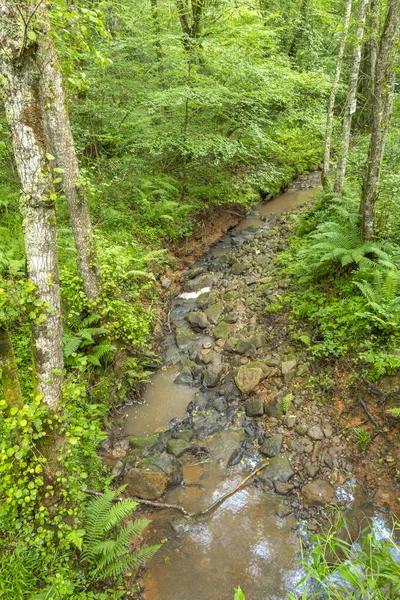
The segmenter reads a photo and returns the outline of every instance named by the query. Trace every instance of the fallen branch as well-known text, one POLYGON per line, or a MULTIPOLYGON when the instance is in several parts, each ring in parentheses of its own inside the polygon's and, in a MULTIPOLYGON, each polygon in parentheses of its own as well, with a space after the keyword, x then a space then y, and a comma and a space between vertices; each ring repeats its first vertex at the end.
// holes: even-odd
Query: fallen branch
POLYGON ((374 424, 376 427, 380 427, 380 425, 375 418, 369 409, 365 401, 361 398, 360 397, 359 401, 361 405, 368 417, 374 424))
POLYGON ((214 503, 204 510, 199 512, 190 514, 189 516, 192 517, 198 516, 202 516, 206 514, 215 508, 228 498, 238 491, 240 489, 253 477, 260 471, 266 467, 269 463, 264 463, 263 465, 257 468, 251 473, 246 477, 232 490, 215 501, 214 503))
MULTIPOLYGON (((125 500, 132 500, 140 504, 157 508, 166 509, 164 508, 178 510, 184 514, 185 516, 190 517, 191 515, 180 505, 164 503, 147 500, 142 499, 135 497, 126 497, 128 498, 120 497, 115 497, 112 502, 119 502, 125 500)), ((83 492, 89 495, 96 496, 102 496, 102 492, 93 491, 95 490, 84 489, 83 492)))

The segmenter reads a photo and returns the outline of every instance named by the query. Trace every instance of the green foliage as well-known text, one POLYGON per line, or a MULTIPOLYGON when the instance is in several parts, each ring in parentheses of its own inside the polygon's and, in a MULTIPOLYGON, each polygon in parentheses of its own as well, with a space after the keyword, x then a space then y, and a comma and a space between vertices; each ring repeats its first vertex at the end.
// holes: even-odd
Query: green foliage
MULTIPOLYGON (((107 579, 115 579, 129 569, 137 570, 139 566, 156 553, 160 546, 154 546, 140 549, 134 552, 129 549, 132 539, 140 535, 150 521, 146 520, 129 521, 127 525, 123 525, 123 521, 130 516, 137 506, 136 502, 124 500, 113 503, 117 495, 115 491, 108 490, 99 497, 92 500, 87 506, 82 543, 82 553, 81 559, 87 566, 90 578, 95 581, 107 579)), ((81 545, 81 541, 78 537, 79 541, 78 547, 81 545)))
POLYGON ((367 310, 361 315, 372 321, 377 327, 390 332, 399 328, 400 322, 400 296, 399 292, 400 282, 400 271, 393 269, 385 272, 377 269, 373 274, 372 281, 363 280, 362 282, 354 282, 361 292, 367 301, 366 306, 367 310))
POLYGON ((234 600, 245 600, 245 596, 240 587, 234 589, 235 594, 234 595, 234 600))
POLYGON ((297 586, 305 590, 298 595, 290 594, 291 600, 298 598, 308 600, 324 597, 334 600, 341 600, 345 598, 352 600, 360 597, 381 600, 397 597, 400 590, 400 581, 398 575, 398 563, 394 554, 399 553, 400 549, 395 540, 399 530, 399 524, 395 525, 391 534, 387 537, 381 537, 371 528, 365 530, 359 535, 358 546, 347 540, 352 540, 345 517, 338 516, 327 532, 313 536, 311 549, 304 557, 302 564, 306 574, 297 586))
POLYGON ((370 444, 372 440, 372 435, 367 431, 364 428, 358 427, 354 428, 353 429, 353 430, 356 436, 359 448, 359 449, 362 453, 370 444))

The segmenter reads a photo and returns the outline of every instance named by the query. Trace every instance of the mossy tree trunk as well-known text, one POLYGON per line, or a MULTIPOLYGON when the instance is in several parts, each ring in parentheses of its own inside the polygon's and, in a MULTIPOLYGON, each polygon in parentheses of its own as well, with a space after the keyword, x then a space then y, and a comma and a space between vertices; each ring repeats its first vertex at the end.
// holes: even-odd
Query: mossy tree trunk
POLYGON ((347 159, 350 145, 352 116, 356 110, 357 96, 357 86, 361 61, 364 32, 369 0, 361 0, 357 27, 356 38, 350 76, 349 87, 346 101, 345 112, 343 120, 343 126, 341 143, 335 181, 334 190, 337 194, 342 194, 344 184, 347 159))
POLYGON ((63 169, 61 185, 67 201, 80 271, 85 292, 89 300, 95 300, 100 292, 100 278, 92 225, 86 196, 80 181, 80 172, 70 125, 66 99, 63 87, 61 69, 52 38, 49 32, 50 24, 47 9, 43 9, 43 15, 38 32, 38 47, 35 55, 39 72, 40 100, 43 116, 46 145, 50 153, 55 156, 57 167, 63 169))
POLYGON ((11 130, 15 157, 21 186, 20 210, 22 215, 27 271, 28 278, 35 284, 38 297, 42 303, 42 319, 34 319, 32 326, 36 392, 42 394, 45 403, 54 411, 59 407, 63 375, 62 329, 56 231, 55 204, 45 142, 45 127, 41 110, 36 55, 38 48, 37 42, 27 35, 26 24, 40 17, 44 4, 36 6, 29 2, 19 2, 18 6, 11 0, 0 0, 1 29, 0 34, 0 59, 6 115, 11 130))
POLYGON ((339 47, 335 73, 331 89, 329 104, 327 115, 325 139, 323 163, 321 178, 321 182, 324 189, 327 189, 330 169, 330 161, 332 137, 334 113, 337 91, 339 84, 342 68, 343 61, 352 9, 352 0, 347 0, 345 11, 342 33, 341 40, 339 47))
POLYGON ((379 188, 379 181, 387 134, 391 118, 394 94, 395 72, 398 60, 398 46, 400 38, 400 0, 389 0, 387 14, 382 35, 380 41, 379 50, 376 63, 372 112, 372 130, 368 154, 367 169, 360 208, 363 239, 368 240, 373 239, 375 231, 375 209, 379 188))
POLYGON ((18 370, 11 339, 6 323, 0 323, 0 360, 1 382, 5 399, 9 407, 14 407, 21 408, 24 404, 18 376, 18 370))

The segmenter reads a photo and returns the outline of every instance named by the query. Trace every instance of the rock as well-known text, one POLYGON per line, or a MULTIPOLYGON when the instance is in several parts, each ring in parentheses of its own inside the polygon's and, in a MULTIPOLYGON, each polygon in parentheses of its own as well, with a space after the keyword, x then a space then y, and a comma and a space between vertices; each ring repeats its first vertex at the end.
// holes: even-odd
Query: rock
POLYGON ((270 459, 268 466, 260 473, 260 479, 265 480, 276 481, 280 481, 285 483, 295 474, 290 464, 288 457, 284 454, 280 454, 270 459))
POLYGON ((253 357, 256 353, 256 349, 249 339, 240 339, 235 349, 235 353, 236 352, 239 354, 248 356, 253 357))
POLYGON ((176 338, 176 343, 180 351, 184 351, 189 349, 193 343, 194 335, 193 331, 191 330, 189 326, 182 326, 176 328, 175 336, 176 338))
POLYGON ((226 403, 223 398, 218 398, 213 401, 213 406, 215 409, 216 410, 221 413, 225 411, 226 409, 226 403))
POLYGON ((185 288, 186 288, 191 292, 196 292, 205 288, 209 288, 213 286, 219 278, 218 274, 207 273, 209 274, 204 274, 199 276, 192 280, 186 282, 185 288))
POLYGON ((180 385, 191 385, 193 382, 193 378, 192 371, 190 367, 186 366, 182 370, 180 374, 175 378, 174 383, 180 385))
POLYGON ((173 486, 178 485, 182 480, 182 472, 179 464, 176 458, 173 456, 164 452, 157 452, 146 457, 140 464, 140 467, 147 470, 164 473, 166 475, 168 482, 168 486, 173 486))
POLYGON ((333 434, 333 429, 329 426, 327 426, 323 428, 323 432, 326 438, 331 438, 333 434))
POLYGON ((115 477, 116 477, 120 476, 124 468, 124 464, 121 460, 117 460, 113 468, 112 469, 111 474, 115 477))
POLYGON ((266 439, 259 451, 264 455, 271 458, 279 454, 280 453, 283 441, 283 436, 280 434, 276 434, 266 439))
POLYGON ((170 439, 167 443, 167 452, 178 458, 187 452, 191 450, 193 444, 183 439, 170 439))
POLYGON ((285 383, 287 383, 294 377, 295 373, 295 368, 298 362, 294 359, 288 361, 282 362, 281 367, 282 376, 283 376, 285 383))
POLYGON ((165 473, 149 471, 136 468, 131 468, 124 479, 127 486, 126 490, 129 496, 135 496, 142 499, 155 500, 164 494, 168 482, 165 473))
POLYGON ((108 452, 110 456, 111 457, 115 459, 120 459, 125 457, 129 448, 129 440, 127 438, 120 440, 116 441, 108 452))
POLYGON ((293 429, 296 423, 297 418, 296 415, 287 415, 285 418, 285 424, 288 429, 293 429))
MULTIPOLYGON (((241 366, 238 370, 234 380, 238 388, 242 393, 246 394, 254 390, 260 382, 262 377, 263 371, 259 368, 249 368, 246 366, 241 366)), ((260 398, 260 402, 263 403, 263 402, 260 398)))
POLYGON ((191 325, 194 330, 197 331, 205 329, 208 327, 208 319, 205 313, 201 312, 189 312, 187 316, 187 319, 191 325))
POLYGON ((312 440, 316 441, 324 439, 324 434, 320 427, 318 426, 313 426, 307 430, 307 434, 312 440))
POLYGON ((260 380, 263 380, 270 376, 273 369, 267 366, 264 362, 255 360, 257 361, 252 361, 248 363, 247 362, 247 367, 250 368, 260 368, 262 371, 262 379, 260 380))
POLYGON ((302 436, 306 435, 306 434, 308 430, 308 425, 305 423, 299 423, 295 428, 296 433, 297 433, 302 436))
POLYGON ((312 506, 324 505, 328 503, 333 501, 335 497, 335 491, 332 485, 331 485, 326 481, 321 479, 317 479, 307 484, 302 488, 301 493, 303 500, 307 505, 312 506))
POLYGON ((191 279, 193 279, 204 273, 204 267, 198 267, 196 268, 190 269, 185 273, 185 277, 190 280, 191 279))
POLYGON ((233 451, 227 463, 227 466, 230 467, 239 464, 243 457, 243 452, 241 448, 238 448, 233 451))
POLYGON ((217 302, 207 307, 209 308, 205 309, 205 313, 209 321, 214 324, 218 323, 219 320, 224 309, 224 304, 221 302, 217 302))
POLYGON ((172 282, 171 280, 167 278, 163 278, 161 281, 161 286, 166 289, 170 289, 168 288, 170 287, 172 282))
POLYGON ((314 478, 317 474, 319 471, 319 466, 315 464, 308 464, 307 467, 307 473, 309 477, 314 478))
POLYGON ((133 448, 142 448, 140 449, 148 448, 152 446, 157 443, 158 439, 158 434, 154 434, 149 436, 143 437, 139 437, 131 436, 129 439, 129 445, 133 448))
POLYGON ((283 397, 284 397, 283 393, 279 392, 280 393, 275 393, 275 397, 273 395, 268 398, 264 400, 264 412, 270 417, 276 418, 278 419, 282 417, 284 413, 283 406, 283 397))
POLYGON ((281 482, 279 481, 275 481, 274 483, 274 487, 277 494, 282 495, 286 495, 291 491, 294 489, 294 485, 290 483, 281 482))
POLYGON ((235 275, 239 275, 243 273, 247 270, 247 266, 244 263, 236 262, 231 266, 231 272, 235 275))
POLYGON ((246 415, 251 417, 255 417, 262 416, 264 413, 263 406, 263 402, 262 398, 253 398, 255 399, 250 399, 246 401, 245 406, 246 415))
POLYGON ((231 332, 231 328, 229 324, 223 321, 221 321, 215 328, 213 334, 216 339, 226 339, 230 336, 231 332))
POLYGON ((219 382, 224 371, 224 364, 211 364, 206 369, 203 374, 203 383, 206 387, 211 388, 215 387, 219 382))
POLYGON ((201 294, 196 298, 196 305, 200 307, 200 308, 204 310, 209 304, 210 302, 211 296, 210 292, 205 292, 201 294))
POLYGON ((255 346, 256 349, 259 349, 265 346, 266 342, 266 337, 264 333, 257 333, 250 338, 251 343, 255 346))

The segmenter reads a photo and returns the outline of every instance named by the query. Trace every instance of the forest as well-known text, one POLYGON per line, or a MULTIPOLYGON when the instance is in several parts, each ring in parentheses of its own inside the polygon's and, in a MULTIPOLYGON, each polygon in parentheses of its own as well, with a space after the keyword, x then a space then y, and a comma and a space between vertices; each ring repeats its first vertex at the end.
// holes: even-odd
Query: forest
POLYGON ((0 598, 6 600, 232 600, 347 598, 395 599, 400 595, 400 215, 400 0, 0 0, 0 598), (157 422, 142 407, 152 402, 168 416, 157 422))

